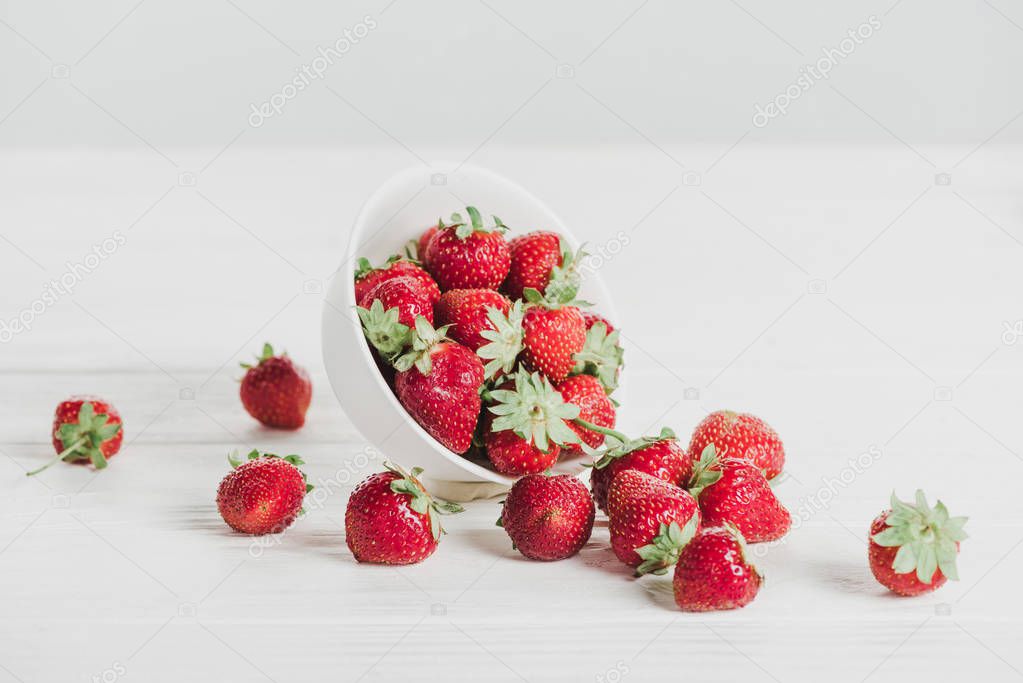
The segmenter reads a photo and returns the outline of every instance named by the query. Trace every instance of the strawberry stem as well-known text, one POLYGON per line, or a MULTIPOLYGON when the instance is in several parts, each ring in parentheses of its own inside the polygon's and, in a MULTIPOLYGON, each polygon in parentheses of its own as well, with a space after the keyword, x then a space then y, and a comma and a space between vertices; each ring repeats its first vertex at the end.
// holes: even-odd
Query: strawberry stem
POLYGON ((585 429, 599 433, 616 439, 623 443, 627 443, 630 439, 620 432, 591 423, 581 418, 578 417, 572 420, 575 424, 585 429))
POLYGON ((87 435, 78 440, 61 452, 53 459, 41 467, 26 473, 26 476, 33 476, 47 469, 54 464, 71 454, 86 443, 90 439, 87 435))

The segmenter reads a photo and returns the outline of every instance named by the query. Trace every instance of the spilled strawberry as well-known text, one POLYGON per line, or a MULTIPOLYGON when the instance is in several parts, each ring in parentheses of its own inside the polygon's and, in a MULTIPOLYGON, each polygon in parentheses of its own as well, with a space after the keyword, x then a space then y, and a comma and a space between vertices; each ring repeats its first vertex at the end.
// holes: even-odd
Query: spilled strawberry
POLYGON ((597 454, 591 470, 590 484, 594 499, 601 510, 606 510, 608 486, 618 473, 628 470, 636 470, 681 488, 686 487, 693 470, 693 464, 671 429, 663 428, 658 436, 630 439, 617 432, 610 433, 607 448, 597 454))
POLYGON ((104 469, 107 465, 107 460, 119 451, 123 438, 122 420, 117 410, 105 400, 92 396, 73 396, 59 403, 55 411, 51 437, 57 456, 41 467, 26 473, 30 476, 40 473, 59 461, 78 463, 92 463, 96 469, 104 469))
POLYGON ((956 562, 960 542, 968 537, 963 529, 967 517, 950 517, 946 506, 940 501, 931 509, 922 490, 917 490, 914 504, 901 501, 892 492, 890 509, 879 515, 873 522, 870 529, 869 560, 872 573, 879 582, 891 591, 904 596, 914 596, 934 591, 945 583, 947 579, 959 580, 956 562))
POLYGON ((514 547, 529 559, 544 561, 560 560, 577 554, 590 537, 594 519, 594 507, 588 491, 577 478, 567 475, 548 476, 543 474, 529 474, 516 481, 504 502, 498 525, 503 527, 511 539, 514 547))
POLYGON ((216 497, 218 509, 223 519, 232 529, 246 534, 257 535, 281 532, 293 523, 296 518, 303 513, 302 506, 305 494, 314 487, 308 484, 305 475, 297 466, 305 464, 298 455, 279 456, 252 450, 244 462, 233 455, 228 458, 233 470, 220 483, 216 497))
POLYGON ((371 475, 358 485, 348 500, 345 516, 346 544, 358 562, 403 565, 421 562, 435 552, 443 530, 439 515, 461 512, 462 506, 432 498, 419 479, 423 470, 417 467, 408 472, 396 465, 385 463, 386 471, 371 475))
POLYGON ((714 444, 717 453, 724 457, 743 459, 748 459, 765 472, 765 475, 769 480, 780 474, 784 466, 785 454, 783 445, 779 436, 766 422, 756 416, 724 410, 711 413, 695 429, 690 444, 690 454, 695 460, 709 444, 714 444))
POLYGON ((449 450, 461 454, 469 449, 481 409, 481 399, 479 393, 484 381, 484 368, 482 362, 470 349, 446 338, 444 328, 436 329, 421 315, 415 322, 410 350, 395 360, 395 392, 400 402, 418 424, 449 450))
POLYGON ((311 401, 312 387, 308 374, 303 368, 295 364, 287 354, 275 355, 271 345, 266 342, 255 366, 244 363, 240 365, 247 370, 240 384, 240 396, 244 407, 251 416, 268 427, 283 429, 298 429, 304 425, 306 412, 311 401))
POLYGON ((676 565, 673 581, 673 591, 676 604, 684 611, 697 612, 743 608, 755 598, 763 582, 763 578, 746 557, 744 540, 741 533, 731 527, 715 527, 705 526, 697 532, 695 536, 682 550, 676 565))

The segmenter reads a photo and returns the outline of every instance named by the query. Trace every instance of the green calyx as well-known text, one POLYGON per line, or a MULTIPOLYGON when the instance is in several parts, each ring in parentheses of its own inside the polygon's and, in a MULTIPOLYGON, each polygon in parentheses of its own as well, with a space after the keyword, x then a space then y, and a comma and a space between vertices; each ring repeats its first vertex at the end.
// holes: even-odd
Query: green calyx
POLYGON ((509 229, 498 216, 492 215, 495 225, 489 228, 485 227, 479 210, 473 206, 466 206, 466 212, 469 218, 467 223, 459 213, 453 213, 450 218, 452 225, 444 226, 442 219, 438 225, 439 229, 443 229, 446 227, 453 228, 457 237, 463 240, 467 238, 474 232, 490 232, 497 231, 504 232, 509 229))
POLYGON ((489 398, 496 403, 488 408, 496 416, 490 429, 495 432, 510 430, 542 451, 547 452, 553 443, 560 446, 580 442, 578 435, 565 423, 578 417, 579 407, 566 401, 547 379, 538 373, 531 374, 521 369, 514 377, 515 389, 496 389, 489 392, 489 398))
MULTIPOLYGON (((552 268, 550 273, 548 282, 545 288, 544 295, 548 302, 563 305, 574 302, 581 285, 581 278, 578 267, 581 262, 588 254, 582 245, 575 254, 563 247, 563 243, 559 240, 562 253, 562 263, 552 268)), ((585 302, 575 302, 575 305, 586 305, 585 302)))
POLYGON ((647 436, 636 439, 630 439, 618 432, 585 422, 577 419, 576 423, 585 428, 605 434, 605 447, 594 454, 594 461, 592 465, 595 469, 604 469, 618 459, 632 452, 649 446, 657 442, 676 438, 675 433, 668 427, 663 428, 658 436, 647 436))
POLYGON ((608 334, 606 324, 598 321, 591 326, 586 335, 586 340, 582 350, 574 355, 575 365, 573 369, 573 374, 587 374, 596 377, 610 395, 618 386, 618 377, 623 364, 624 351, 619 343, 619 331, 617 330, 608 334))
MULTIPOLYGON (((273 459, 272 458, 280 459, 294 466, 300 473, 305 484, 305 493, 307 494, 316 487, 308 483, 307 474, 299 468, 306 463, 300 456, 295 454, 282 456, 266 452, 262 452, 257 449, 253 449, 243 458, 239 457, 238 451, 234 451, 227 456, 232 469, 237 469, 246 462, 263 458, 273 459)), ((299 515, 304 515, 305 511, 304 507, 299 510, 299 515)))
MULTIPOLYGON (((261 354, 257 358, 257 366, 274 357, 274 351, 272 345, 269 343, 264 343, 261 354)), ((244 362, 239 365, 245 369, 252 369, 253 365, 244 362)), ((281 355, 287 355, 286 353, 281 355)))
POLYGON ((68 462, 89 460, 97 470, 106 468, 108 463, 101 450, 102 444, 117 435, 121 428, 119 423, 110 422, 107 414, 96 414, 92 402, 86 401, 81 405, 76 423, 65 423, 60 426, 58 433, 63 449, 56 457, 43 466, 27 473, 27 477, 40 473, 60 460, 68 462))
POLYGON ((369 309, 362 307, 357 307, 357 313, 367 340, 388 362, 392 362, 411 342, 411 331, 409 327, 399 321, 400 311, 396 306, 385 310, 381 301, 377 299, 372 302, 369 309))
POLYGON ((409 473, 399 466, 389 462, 385 462, 386 469, 400 477, 391 481, 390 487, 393 492, 410 496, 409 507, 414 511, 428 516, 431 524, 431 531, 435 540, 439 540, 444 531, 439 518, 440 515, 458 513, 465 511, 463 507, 455 503, 432 498, 418 478, 423 472, 423 468, 415 467, 409 473))
POLYGON ((501 372, 506 374, 511 372, 523 347, 524 333, 522 325, 523 315, 523 303, 518 299, 511 307, 507 315, 494 306, 487 309, 487 317, 494 329, 481 330, 480 335, 490 342, 477 349, 477 354, 485 363, 485 375, 488 379, 495 377, 501 372))
POLYGON ((402 372, 409 370, 414 366, 424 375, 428 375, 432 369, 432 361, 431 354, 434 346, 447 339, 446 332, 450 325, 435 329, 425 317, 421 315, 416 318, 415 327, 410 334, 411 349, 393 360, 393 365, 397 371, 402 372))
POLYGON ((891 510, 886 518, 887 528, 872 536, 872 540, 880 546, 899 548, 891 565, 895 572, 901 574, 915 571, 917 579, 924 583, 930 583, 937 568, 950 580, 959 580, 956 564, 957 544, 968 537, 963 528, 968 517, 950 517, 946 506, 939 500, 934 507, 930 507, 922 490, 916 490, 914 504, 900 501, 893 492, 891 496, 891 510))
POLYGON ((694 513, 686 523, 684 527, 680 527, 677 522, 673 521, 669 524, 660 524, 658 535, 654 537, 652 543, 636 549, 636 553, 644 560, 636 569, 636 576, 641 576, 647 574, 661 575, 678 562, 681 551, 695 535, 698 525, 698 515, 694 513))
POLYGON ((720 459, 718 455, 714 444, 710 443, 703 450, 699 459, 694 465, 694 470, 690 480, 688 489, 690 494, 695 498, 706 488, 717 482, 722 477, 722 473, 718 467, 720 459))

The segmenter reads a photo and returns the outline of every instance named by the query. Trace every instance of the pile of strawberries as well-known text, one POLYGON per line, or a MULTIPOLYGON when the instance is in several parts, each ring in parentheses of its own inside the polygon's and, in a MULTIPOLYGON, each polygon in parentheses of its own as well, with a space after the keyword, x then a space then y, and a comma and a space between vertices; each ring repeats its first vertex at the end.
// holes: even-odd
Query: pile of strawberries
MULTIPOLYGON (((746 544, 778 541, 791 529, 791 515, 773 493, 770 482, 784 470, 785 452, 779 436, 765 421, 751 415, 719 410, 704 418, 685 447, 668 427, 655 436, 631 438, 615 430, 617 403, 610 397, 619 381, 623 355, 618 333, 605 318, 582 310, 577 269, 582 254, 568 252, 555 232, 533 232, 505 241, 506 226, 498 218, 487 228, 475 207, 467 207, 467 220, 457 213, 427 230, 415 244, 377 269, 361 258, 354 282, 359 318, 378 365, 404 408, 439 444, 464 457, 485 458, 496 471, 517 478, 503 503, 499 522, 517 550, 531 560, 556 561, 576 555, 591 537, 597 508, 607 514, 611 552, 639 576, 673 571, 674 601, 686 612, 743 608, 755 598, 764 579, 747 557, 746 544), (590 489, 578 478, 546 472, 563 456, 590 456, 590 489)), ((345 516, 346 543, 358 562, 415 564, 433 555, 443 532, 439 516, 462 511, 460 505, 432 498, 420 478, 422 470, 391 465, 361 482, 349 498, 345 516)), ((919 595, 958 578, 956 562, 966 517, 951 517, 940 500, 933 509, 919 490, 911 504, 895 498, 870 527, 868 556, 872 572, 880 583, 899 595, 919 595)), ((229 457, 232 470, 221 482, 215 499, 223 520, 236 531, 256 535, 284 532, 303 512, 303 499, 310 489, 298 455, 279 456, 254 450, 244 459, 229 457)), ((313 391, 306 371, 266 343, 255 365, 246 364, 239 395, 247 413, 270 428, 295 430, 303 426, 313 391)), ((61 460, 103 468, 122 446, 122 419, 112 404, 95 396, 75 396, 58 404, 51 434, 57 456, 30 476, 61 460)))
POLYGON ((598 448, 616 422, 616 405, 610 396, 618 384, 623 355, 618 333, 604 317, 580 309, 589 305, 576 299, 580 283, 577 267, 584 253, 573 254, 555 232, 536 231, 506 240, 507 227, 496 215, 488 228, 476 207, 468 206, 465 218, 457 213, 427 230, 405 257, 394 256, 378 269, 362 258, 354 282, 359 317, 378 364, 404 409, 438 442, 456 454, 485 459, 499 473, 515 476, 544 472, 563 455, 580 455, 585 447, 598 448))

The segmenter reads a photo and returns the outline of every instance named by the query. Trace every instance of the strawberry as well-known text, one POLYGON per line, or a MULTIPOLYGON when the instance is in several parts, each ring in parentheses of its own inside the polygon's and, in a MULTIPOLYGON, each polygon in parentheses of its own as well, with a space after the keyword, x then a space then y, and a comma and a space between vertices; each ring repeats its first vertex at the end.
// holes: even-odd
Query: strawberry
POLYGON ((892 492, 890 509, 880 514, 873 522, 870 529, 869 560, 872 573, 882 585, 899 595, 914 596, 934 591, 945 583, 947 579, 958 580, 956 557, 959 551, 959 543, 968 537, 963 528, 967 517, 950 517, 946 506, 939 500, 933 509, 928 504, 923 491, 917 489, 914 504, 901 501, 892 492))
POLYGON ((526 299, 531 305, 527 307, 523 319, 523 362, 528 369, 540 371, 553 382, 558 383, 565 379, 575 366, 574 355, 583 350, 586 340, 585 324, 578 308, 558 301, 544 298, 534 289, 526 289, 526 299))
POLYGON ((240 385, 240 396, 244 407, 251 416, 268 427, 284 429, 297 429, 303 426, 306 412, 311 401, 312 387, 308 374, 303 368, 293 363, 286 353, 275 357, 271 344, 265 343, 256 365, 240 364, 246 371, 240 385))
POLYGON ((730 411, 717 411, 707 416, 697 427, 693 434, 690 444, 690 455, 695 459, 702 453, 708 444, 713 443, 717 452, 723 456, 750 460, 764 471, 768 479, 772 479, 782 471, 785 457, 783 445, 777 433, 761 419, 749 414, 741 414, 730 411))
POLYGON ((505 382, 500 388, 488 392, 487 399, 496 403, 487 409, 496 417, 488 417, 483 436, 488 456, 498 472, 514 476, 542 472, 556 463, 562 445, 577 442, 579 438, 567 423, 578 415, 579 407, 566 402, 550 382, 537 373, 531 374, 520 369, 512 381, 505 382))
POLYGON ((414 261, 395 255, 390 257, 383 267, 374 268, 367 259, 363 258, 358 259, 358 266, 355 273, 355 300, 359 303, 368 291, 380 283, 387 280, 400 277, 409 277, 420 283, 418 288, 429 300, 431 305, 435 304, 440 297, 440 289, 429 273, 414 261))
POLYGON ((704 521, 709 525, 716 526, 727 523, 737 528, 749 543, 773 541, 783 537, 791 527, 791 515, 775 496, 768 481, 758 466, 747 460, 730 458, 718 459, 713 443, 709 445, 704 450, 699 461, 696 465, 690 490, 699 502, 704 521))
POLYGON ((598 379, 609 394, 617 388, 622 368, 624 367, 623 358, 624 352, 619 341, 619 332, 613 330, 607 322, 598 316, 595 320, 592 314, 581 312, 587 328, 583 348, 573 356, 575 363, 572 373, 592 375, 598 379))
POLYGON ((432 325, 433 319, 433 303, 420 283, 411 277, 401 276, 383 280, 366 291, 358 301, 359 309, 369 309, 374 301, 380 301, 384 310, 397 308, 399 312, 398 321, 411 328, 414 324, 417 316, 424 316, 432 325))
POLYGON ((108 402, 95 396, 80 395, 71 397, 59 403, 55 411, 51 437, 57 456, 41 467, 26 473, 31 476, 39 473, 61 460, 74 463, 84 463, 91 462, 97 470, 107 467, 107 460, 119 451, 123 438, 122 420, 117 410, 108 402))
POLYGON ((416 422, 448 449, 460 455, 470 448, 481 408, 480 390, 484 381, 484 370, 482 362, 471 350, 445 338, 445 328, 435 330, 425 317, 416 318, 411 344, 411 350, 397 358, 394 363, 397 372, 394 379, 395 391, 399 400, 416 422))
POLYGON ((449 336, 455 341, 475 351, 489 342, 480 334, 484 330, 495 330, 494 326, 488 317, 489 311, 494 308, 506 316, 511 308, 511 302, 501 294, 491 289, 456 289, 445 292, 437 303, 435 309, 435 316, 437 325, 450 325, 449 336))
POLYGON ((702 527, 681 552, 675 570, 673 581, 673 591, 676 604, 684 611, 698 612, 741 608, 748 604, 756 597, 763 580, 755 567, 746 560, 745 545, 742 534, 732 527, 702 527))
POLYGON ((442 290, 484 288, 497 290, 507 275, 510 264, 510 254, 503 232, 508 228, 495 216, 496 227, 489 229, 485 228, 477 208, 469 206, 467 210, 471 224, 465 224, 457 213, 452 215, 453 224, 441 227, 428 245, 427 254, 428 268, 442 290))
POLYGON ((307 484, 305 474, 297 467, 305 463, 296 455, 281 457, 252 450, 244 463, 233 455, 228 458, 233 470, 220 483, 217 494, 217 507, 224 521, 234 530, 253 535, 260 535, 280 532, 290 526, 297 517, 303 513, 302 505, 305 494, 314 487, 307 484))
POLYGON ((352 493, 348 501, 345 516, 346 544, 358 562, 400 565, 419 563, 434 553, 443 532, 439 517, 442 514, 461 512, 463 508, 456 504, 432 498, 418 478, 423 469, 414 467, 410 473, 395 465, 386 462, 387 471, 374 474, 362 481, 352 493))
MULTIPOLYGON (((616 413, 615 406, 598 380, 590 375, 571 376, 555 386, 564 399, 580 408, 578 419, 612 430, 616 422, 616 413)), ((573 424, 569 425, 589 448, 598 448, 605 440, 605 434, 573 424)), ((578 444, 572 444, 565 449, 577 453, 583 451, 578 444)))
POLYGON ((591 471, 590 483, 594 499, 601 510, 606 510, 608 486, 618 473, 627 470, 636 470, 683 488, 688 482, 693 470, 692 462, 685 451, 679 444, 672 429, 664 428, 658 437, 647 437, 631 440, 620 434, 612 437, 613 444, 597 455, 591 471))
POLYGON ((606 334, 610 334, 615 331, 614 327, 606 318, 599 314, 588 311, 581 311, 586 325, 586 329, 589 330, 598 322, 603 323, 605 327, 606 334))
POLYGON ((503 527, 511 539, 514 547, 526 557, 533 560, 552 561, 564 559, 574 555, 583 547, 591 535, 594 518, 594 505, 585 486, 575 477, 568 475, 547 476, 542 474, 530 474, 516 481, 504 502, 498 525, 503 527))
POLYGON ((437 225, 430 226, 420 237, 416 243, 416 254, 420 262, 429 269, 427 257, 430 244, 444 222, 440 219, 437 225))
POLYGON ((625 470, 616 475, 609 485, 607 507, 612 550, 621 561, 637 569, 637 573, 660 572, 672 564, 677 557, 678 552, 699 528, 700 511, 695 500, 684 490, 675 485, 636 470, 625 470))
POLYGON ((542 294, 551 280, 564 275, 566 271, 560 268, 566 259, 571 260, 571 252, 563 252, 560 235, 552 232, 537 231, 516 237, 509 242, 509 248, 511 259, 508 275, 500 289, 512 299, 519 299, 523 298, 525 288, 534 288, 542 294))

